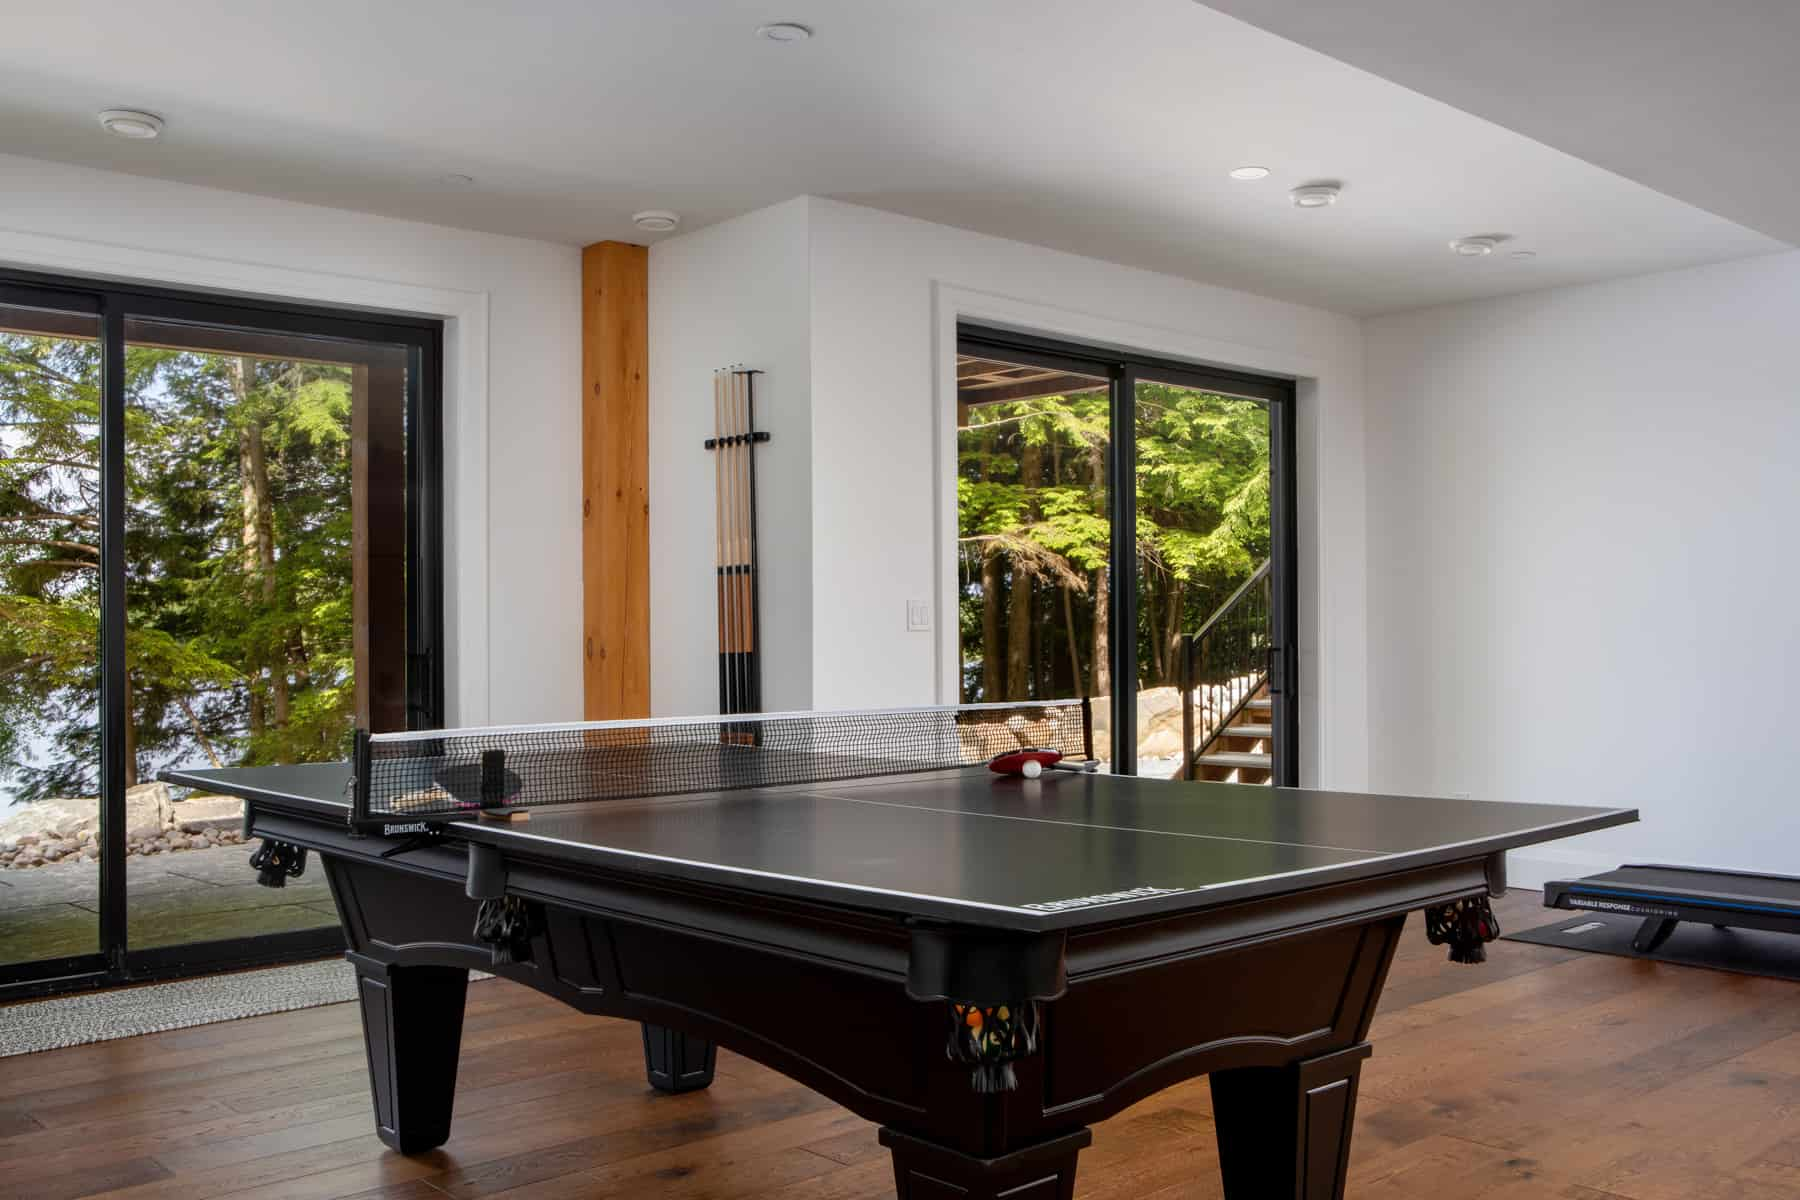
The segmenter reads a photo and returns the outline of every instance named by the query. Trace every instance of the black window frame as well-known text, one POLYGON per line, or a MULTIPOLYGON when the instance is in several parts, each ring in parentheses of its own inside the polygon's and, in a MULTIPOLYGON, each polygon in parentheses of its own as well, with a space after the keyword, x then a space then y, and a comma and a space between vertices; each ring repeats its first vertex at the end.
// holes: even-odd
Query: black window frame
POLYGON ((1136 545, 1136 489, 1116 484, 1135 477, 1136 455, 1135 393, 1140 380, 1252 399, 1268 404, 1270 414, 1272 575, 1270 692, 1275 697, 1272 782, 1279 786, 1299 785, 1298 657, 1297 381, 1176 360, 1126 349, 1081 343, 971 322, 958 322, 956 352, 1104 378, 1109 381, 1109 437, 1107 475, 1110 516, 1109 574, 1111 597, 1108 635, 1112 689, 1113 771, 1136 775, 1138 576, 1136 545))
POLYGON ((331 956, 346 948, 340 926, 132 950, 129 945, 124 817, 125 647, 125 324, 130 318, 406 346, 417 355, 418 377, 407 393, 407 713, 411 728, 441 727, 445 709, 443 406, 444 324, 440 319, 342 309, 260 297, 242 297, 132 282, 114 282, 0 266, 0 304, 98 316, 102 346, 101 423, 101 846, 97 953, 0 964, 0 1001, 331 956))

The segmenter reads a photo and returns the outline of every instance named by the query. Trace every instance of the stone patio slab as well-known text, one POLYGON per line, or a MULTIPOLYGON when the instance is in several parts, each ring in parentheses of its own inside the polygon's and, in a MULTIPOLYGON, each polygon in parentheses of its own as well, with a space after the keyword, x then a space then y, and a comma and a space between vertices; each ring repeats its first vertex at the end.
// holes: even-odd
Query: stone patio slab
MULTIPOLYGON (((135 948, 242 937, 335 925, 338 919, 322 871, 310 861, 307 874, 280 889, 261 888, 248 865, 250 844, 128 858, 129 942, 135 948)), ((15 963, 97 951, 98 864, 72 861, 0 874, 0 963, 15 963)))

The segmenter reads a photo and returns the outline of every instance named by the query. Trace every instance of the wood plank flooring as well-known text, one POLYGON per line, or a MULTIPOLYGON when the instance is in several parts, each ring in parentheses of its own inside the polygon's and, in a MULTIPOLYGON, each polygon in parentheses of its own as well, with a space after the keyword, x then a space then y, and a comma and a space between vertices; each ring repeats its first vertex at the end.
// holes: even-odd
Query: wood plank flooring
MULTIPOLYGON (((409 1160, 387 1151, 373 1136, 358 1020, 349 1004, 0 1060, 0 1196, 22 1200, 199 1200, 253 1196, 260 1200, 421 1200, 744 1197, 839 1200, 892 1196, 891 1169, 871 1126, 768 1070, 724 1052, 711 1090, 673 1098, 646 1089, 636 1026, 579 1015, 512 984, 496 980, 471 986, 454 1136, 443 1150, 409 1160)), ((1389 981, 1363 1080, 1350 1187, 1353 1200, 1790 1200, 1800 1194, 1800 985, 1501 942, 1483 967, 1450 966, 1413 921, 1389 981)), ((1080 1165, 1079 1200, 1201 1200, 1220 1196, 1207 1084, 1201 1079, 1158 1095, 1100 1126, 1080 1165)), ((1513 892, 1500 907, 1503 922, 1523 928, 1547 918, 1534 892, 1513 892)))

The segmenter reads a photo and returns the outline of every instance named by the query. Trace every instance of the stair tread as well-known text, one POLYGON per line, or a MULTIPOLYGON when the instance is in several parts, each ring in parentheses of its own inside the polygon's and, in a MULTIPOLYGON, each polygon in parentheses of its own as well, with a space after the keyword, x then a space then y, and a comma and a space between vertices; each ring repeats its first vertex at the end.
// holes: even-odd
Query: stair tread
POLYGON ((1235 767, 1272 768, 1272 754, 1262 753, 1231 751, 1214 751, 1199 756, 1198 762, 1221 767, 1235 767))
POLYGON ((1273 705, 1273 699, 1263 698, 1249 700, 1246 704, 1246 708, 1258 711, 1272 711, 1273 705))
POLYGON ((1220 736, 1265 739, 1272 738, 1273 734, 1272 725, 1267 723, 1241 723, 1228 726, 1222 731, 1220 736))

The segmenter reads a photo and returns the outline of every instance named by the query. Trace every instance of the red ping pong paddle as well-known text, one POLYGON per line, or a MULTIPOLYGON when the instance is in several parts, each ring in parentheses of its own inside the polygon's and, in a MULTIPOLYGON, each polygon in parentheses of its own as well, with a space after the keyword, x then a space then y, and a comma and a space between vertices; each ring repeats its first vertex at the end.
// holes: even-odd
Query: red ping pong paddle
POLYGON ((1063 757, 1059 750, 1028 747, 999 754, 990 759, 988 765, 991 770, 999 774, 1037 778, 1044 769, 1055 766, 1063 757))

